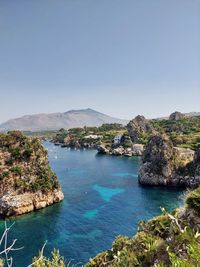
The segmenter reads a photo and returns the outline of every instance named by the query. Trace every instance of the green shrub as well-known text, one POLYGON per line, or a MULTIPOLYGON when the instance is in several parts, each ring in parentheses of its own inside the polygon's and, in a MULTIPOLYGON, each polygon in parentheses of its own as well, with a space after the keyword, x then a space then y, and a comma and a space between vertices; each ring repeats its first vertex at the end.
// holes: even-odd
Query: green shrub
POLYGON ((189 193, 186 200, 186 205, 187 203, 188 207, 193 208, 199 212, 200 212, 200 187, 198 187, 198 188, 194 190, 189 193))
POLYGON ((3 171, 5 172, 0 173, 0 180, 3 180, 4 178, 9 176, 9 172, 7 171, 3 171))
MULTIPOLYGON (((52 253, 52 257, 50 258, 44 257, 46 256, 41 257, 41 253, 40 252, 38 257, 34 257, 32 261, 33 267, 64 267, 66 266, 65 263, 64 258, 60 256, 60 254, 58 250, 54 250, 52 253)), ((68 266, 70 267, 70 265, 67 265, 68 266)))
POLYGON ((19 166, 15 166, 11 168, 10 171, 18 175, 22 175, 22 168, 19 166))
POLYGON ((14 159, 20 159, 21 157, 20 148, 18 147, 13 147, 15 148, 11 147, 9 150, 9 151, 11 155, 14 159))

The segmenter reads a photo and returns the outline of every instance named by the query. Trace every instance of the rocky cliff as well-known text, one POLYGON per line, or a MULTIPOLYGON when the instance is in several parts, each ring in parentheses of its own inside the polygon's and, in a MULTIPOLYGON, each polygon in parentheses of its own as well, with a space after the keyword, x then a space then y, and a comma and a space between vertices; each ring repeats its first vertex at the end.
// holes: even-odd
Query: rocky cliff
POLYGON ((137 115, 139 116, 137 116, 127 124, 127 129, 129 134, 131 138, 133 143, 144 143, 142 142, 146 140, 147 135, 152 134, 153 130, 153 127, 150 121, 148 120, 143 116, 137 115))
POLYGON ((0 188, 0 215, 7 216, 18 215, 42 208, 62 200, 64 196, 61 190, 57 177, 52 171, 48 164, 47 152, 46 151, 37 138, 31 139, 25 137, 20 131, 15 131, 5 134, 0 134, 0 181, 1 179, 0 188))
POLYGON ((163 134, 156 134, 150 138, 145 148, 142 158, 142 162, 139 173, 139 183, 146 185, 154 185, 175 186, 192 187, 196 187, 200 184, 199 169, 199 150, 197 150, 195 154, 193 150, 188 149, 173 147, 173 143, 167 135, 163 134))
POLYGON ((170 114, 169 119, 170 120, 175 120, 175 121, 183 119, 185 116, 183 113, 176 111, 174 113, 170 114))

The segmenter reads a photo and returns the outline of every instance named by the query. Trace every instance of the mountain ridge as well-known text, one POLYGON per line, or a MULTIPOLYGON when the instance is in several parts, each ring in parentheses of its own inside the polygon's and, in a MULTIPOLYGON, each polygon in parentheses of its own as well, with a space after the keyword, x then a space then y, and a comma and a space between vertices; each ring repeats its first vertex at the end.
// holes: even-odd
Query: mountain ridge
POLYGON ((17 118, 11 119, 1 124, 0 125, 0 131, 18 130, 25 131, 34 131, 53 130, 57 130, 61 128, 69 129, 69 128, 89 126, 99 126, 105 123, 119 123, 125 125, 128 121, 110 116, 92 109, 88 108, 86 109, 75 110, 71 110, 64 112, 46 113, 42 113, 30 115, 26 115, 17 118))

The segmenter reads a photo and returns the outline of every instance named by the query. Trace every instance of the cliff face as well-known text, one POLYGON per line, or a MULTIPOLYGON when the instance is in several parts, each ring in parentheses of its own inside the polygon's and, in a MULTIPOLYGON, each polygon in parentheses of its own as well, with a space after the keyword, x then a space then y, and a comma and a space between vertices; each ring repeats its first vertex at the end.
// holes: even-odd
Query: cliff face
POLYGON ((38 139, 30 139, 26 137, 19 131, 14 131, 7 134, 0 134, 0 177, 1 181, 0 186, 0 215, 5 216, 18 215, 48 206, 49 205, 61 201, 64 196, 62 192, 56 176, 52 171, 48 164, 47 152, 46 151, 38 139))
POLYGON ((170 139, 164 134, 158 134, 151 137, 148 142, 143 153, 142 162, 139 173, 139 183, 146 185, 156 185, 175 186, 192 187, 196 187, 200 184, 199 169, 199 150, 197 150, 195 154, 192 150, 188 149, 178 148, 174 147, 170 139))
POLYGON ((173 153, 173 145, 172 143, 166 135, 161 135, 157 134, 151 138, 145 148, 142 158, 142 165, 140 169, 139 178, 140 184, 159 185, 163 184, 165 185, 171 182, 171 178, 174 174, 173 153))
POLYGON ((151 134, 153 132, 153 128, 150 122, 143 116, 138 115, 137 117, 136 117, 127 124, 127 129, 129 134, 131 138, 133 143, 141 143, 145 138, 147 134, 151 134))
POLYGON ((170 120, 175 120, 175 121, 183 119, 185 116, 183 113, 176 111, 174 113, 170 114, 169 119, 170 120))

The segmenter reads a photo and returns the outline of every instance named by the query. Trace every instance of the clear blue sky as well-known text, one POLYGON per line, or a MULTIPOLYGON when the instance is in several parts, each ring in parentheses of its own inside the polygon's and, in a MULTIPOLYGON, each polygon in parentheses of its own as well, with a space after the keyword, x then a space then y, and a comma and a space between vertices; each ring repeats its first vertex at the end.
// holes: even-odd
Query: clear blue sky
POLYGON ((195 111, 200 111, 200 0, 16 0, 0 0, 0 122, 26 114, 63 111, 89 107, 114 116, 128 119, 138 114, 143 114, 147 117, 154 117, 166 115, 175 110, 184 112, 195 111))

